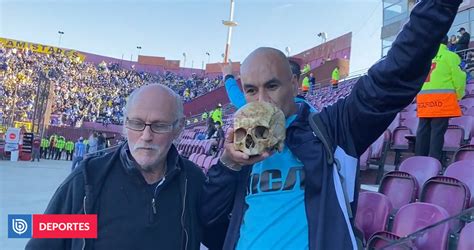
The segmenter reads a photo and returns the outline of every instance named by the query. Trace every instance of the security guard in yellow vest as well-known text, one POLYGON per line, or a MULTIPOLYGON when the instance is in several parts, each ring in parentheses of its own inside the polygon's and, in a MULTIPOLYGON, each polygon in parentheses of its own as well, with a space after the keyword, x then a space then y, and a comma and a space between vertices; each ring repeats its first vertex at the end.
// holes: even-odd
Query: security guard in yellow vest
POLYGON ((74 146, 74 142, 72 141, 67 141, 65 145, 66 156, 66 160, 68 161, 72 161, 73 157, 74 146))
POLYGON ((222 105, 219 103, 216 108, 212 113, 211 117, 214 123, 218 122, 222 125, 223 125, 222 118, 222 105))
POLYGON ((61 136, 60 136, 57 141, 56 144, 56 153, 55 160, 61 160, 62 156, 62 153, 64 149, 65 145, 65 138, 61 136))
POLYGON ((44 159, 48 158, 47 157, 47 153, 49 145, 49 140, 45 138, 42 138, 40 148, 40 157, 44 159))
POLYGON ((444 142, 444 135, 447 129, 450 117, 458 117, 462 115, 458 102, 464 96, 466 81, 466 73, 460 69, 461 58, 456 54, 450 51, 447 47, 448 37, 446 36, 443 40, 436 56, 432 61, 431 70, 421 90, 417 96, 417 114, 419 118, 419 122, 416 137, 415 155, 428 156, 438 159, 442 162, 442 150, 444 142))
POLYGON ((202 120, 203 121, 207 121, 208 115, 207 111, 203 112, 201 116, 202 120))

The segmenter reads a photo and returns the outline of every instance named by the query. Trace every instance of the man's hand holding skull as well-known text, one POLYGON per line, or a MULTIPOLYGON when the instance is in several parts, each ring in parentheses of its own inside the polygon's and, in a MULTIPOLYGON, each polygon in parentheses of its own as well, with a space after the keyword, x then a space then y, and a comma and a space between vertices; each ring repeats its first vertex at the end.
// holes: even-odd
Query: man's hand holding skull
POLYGON ((222 164, 231 169, 236 171, 240 170, 242 166, 251 165, 270 157, 274 150, 282 151, 284 147, 285 133, 285 117, 282 111, 269 103, 261 102, 251 102, 238 110, 234 115, 234 127, 228 130, 224 146, 224 152, 220 159, 222 164))

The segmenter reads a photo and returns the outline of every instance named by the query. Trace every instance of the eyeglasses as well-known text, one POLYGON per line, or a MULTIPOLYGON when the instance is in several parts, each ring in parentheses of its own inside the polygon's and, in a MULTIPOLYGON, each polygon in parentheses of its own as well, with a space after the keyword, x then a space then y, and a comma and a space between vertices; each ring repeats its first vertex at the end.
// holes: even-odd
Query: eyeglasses
POLYGON ((168 124, 160 122, 152 123, 149 124, 139 120, 128 119, 127 117, 126 122, 126 128, 127 128, 134 131, 144 131, 145 127, 149 126, 152 132, 157 134, 168 133, 172 131, 176 126, 178 120, 175 120, 172 124, 168 124))

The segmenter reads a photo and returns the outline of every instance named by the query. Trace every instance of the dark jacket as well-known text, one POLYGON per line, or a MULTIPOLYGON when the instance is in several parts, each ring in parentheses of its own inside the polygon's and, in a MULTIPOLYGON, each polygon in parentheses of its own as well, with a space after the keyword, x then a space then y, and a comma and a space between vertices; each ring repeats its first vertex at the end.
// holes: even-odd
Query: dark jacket
MULTIPOLYGON (((355 212, 358 197, 357 168, 357 159, 383 132, 393 120, 398 112, 411 103, 421 88, 429 72, 432 58, 436 55, 440 42, 451 26, 461 0, 422 0, 412 11, 410 20, 399 34, 387 56, 369 69, 368 74, 360 78, 349 96, 322 110, 319 114, 334 145, 337 145, 334 155, 342 165, 341 172, 344 176, 352 211, 355 212), (419 37, 425 38, 423 44, 418 42, 419 37)), ((300 105, 295 121, 289 126, 285 143, 291 151, 304 165, 305 177, 305 206, 308 225, 309 249, 356 249, 355 238, 348 212, 341 194, 343 190, 334 167, 327 164, 326 152, 320 140, 314 136, 308 121, 309 109, 308 105, 300 105)), ((247 205, 245 201, 251 167, 244 167, 240 172, 233 172, 219 163, 211 167, 207 174, 208 178, 204 187, 203 198, 200 214, 206 226, 220 225, 224 232, 228 228, 223 249, 234 249, 239 239, 240 228, 247 205)))
POLYGON ((456 46, 456 51, 460 51, 468 49, 470 41, 470 34, 467 32, 465 32, 460 38, 457 43, 456 46))
POLYGON ((204 182, 204 173, 191 162, 180 157, 175 147, 171 147, 167 157, 167 171, 163 183, 159 185, 149 185, 134 165, 135 161, 129 154, 128 145, 125 143, 112 153, 84 160, 79 167, 70 174, 57 190, 46 209, 45 214, 98 214, 98 239, 31 239, 25 249, 159 249, 199 249, 202 236, 202 228, 197 216, 197 209, 201 188, 204 182))

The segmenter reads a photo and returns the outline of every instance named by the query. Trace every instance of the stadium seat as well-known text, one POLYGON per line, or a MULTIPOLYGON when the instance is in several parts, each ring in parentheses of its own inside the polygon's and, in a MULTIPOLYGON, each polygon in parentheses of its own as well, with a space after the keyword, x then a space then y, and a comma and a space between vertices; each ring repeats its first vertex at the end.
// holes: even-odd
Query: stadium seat
POLYGON ((449 120, 450 127, 452 125, 453 125, 461 127, 464 131, 463 139, 467 141, 474 135, 474 117, 468 116, 463 116, 461 117, 453 118, 449 120))
POLYGON ((461 231, 458 243, 457 250, 470 250, 474 249, 474 222, 472 222, 470 223, 465 225, 463 229, 461 231))
POLYGON ((400 237, 392 233, 384 231, 381 232, 378 232, 373 235, 372 235, 367 244, 367 249, 370 250, 382 249, 391 250, 401 250, 408 249, 412 246, 411 242, 394 243, 400 241, 400 237), (392 244, 397 244, 394 246, 388 246, 392 244))
MULTIPOLYGON (((436 176, 427 180, 423 187, 419 201, 438 205, 443 208, 448 212, 449 216, 454 216, 460 213, 469 206, 471 194, 467 185, 455 178, 443 176, 436 176)), ((451 221, 451 228, 453 233, 458 232, 461 228, 461 221, 451 221)))
POLYGON ((400 164, 399 170, 410 174, 416 178, 419 186, 420 191, 424 184, 428 179, 437 175, 440 173, 442 167, 440 162, 436 159, 431 157, 421 156, 415 156, 407 159, 400 164))
POLYGON ((453 158, 453 162, 464 160, 469 160, 474 161, 474 145, 467 145, 460 147, 455 153, 453 158))
POLYGON ((213 161, 213 156, 209 156, 205 157, 205 159, 203 163, 203 166, 202 167, 204 172, 207 173, 207 172, 212 165, 211 166, 212 159, 213 161))
POLYGON ((199 155, 196 160, 196 165, 197 165, 202 168, 203 166, 204 161, 207 156, 204 154, 199 154, 199 155))
POLYGON ((401 125, 402 126, 396 127, 392 133, 391 144, 391 149, 395 151, 396 152, 395 159, 395 165, 398 165, 399 159, 402 152, 405 152, 409 150, 409 142, 406 138, 406 136, 415 136, 418 124, 419 119, 417 118, 408 118, 403 121, 401 121, 401 125))
POLYGON ((459 105, 465 108, 466 110, 472 107, 474 107, 474 98, 468 98, 464 99, 463 98, 460 102, 459 100, 459 105))
POLYGON ((471 195, 470 207, 474 207, 474 194, 473 196, 474 190, 474 165, 473 161, 465 160, 461 160, 463 161, 458 161, 453 163, 449 165, 444 174, 444 176, 451 177, 456 179, 462 182, 469 188, 471 195))
POLYGON ((198 154, 194 153, 190 155, 188 159, 193 162, 196 162, 196 157, 197 159, 198 154))
POLYGON ((365 242, 369 240, 370 236, 374 233, 380 231, 384 231, 388 222, 389 216, 392 210, 392 206, 389 199, 384 194, 373 192, 361 192, 359 196, 356 216, 355 223, 358 229, 360 229, 363 233, 365 242))
POLYGON ((385 174, 380 184, 378 192, 386 195, 390 201, 392 205, 393 211, 396 211, 403 206, 410 203, 415 201, 418 193, 418 184, 416 178, 408 173, 399 171, 392 171, 386 174, 385 174))
POLYGON ((465 95, 474 94, 474 84, 467 84, 466 87, 465 91, 465 95))
POLYGON ((218 163, 219 159, 219 157, 217 157, 213 158, 213 160, 211 162, 211 166, 212 166, 218 163))
MULTIPOLYGON (((445 209, 437 205, 420 202, 405 205, 400 209, 395 216, 393 227, 391 231, 394 236, 406 236, 411 234, 426 227, 448 218, 449 216, 445 209)), ((438 250, 445 250, 447 246, 449 230, 449 223, 443 223, 433 228, 427 229, 424 234, 419 234, 411 238, 411 243, 404 244, 409 246, 411 248, 404 248, 404 249, 415 249, 438 250)), ((383 233, 372 236, 375 237, 379 237, 382 235, 390 239, 390 233, 383 233)), ((368 241, 372 246, 374 243, 374 239, 372 238, 368 241)), ((379 242, 379 247, 387 244, 379 241, 379 242)), ((391 240, 396 240, 398 237, 391 237, 391 240)), ((394 249, 403 249, 403 248, 393 248, 394 249)))
POLYGON ((361 171, 366 170, 369 168, 369 155, 371 155, 371 147, 369 147, 359 158, 359 168, 361 171))
POLYGON ((456 152, 458 148, 462 146, 464 141, 464 137, 465 131, 461 126, 455 125, 448 125, 448 127, 444 135, 444 138, 443 151, 448 152, 456 152))
POLYGON ((376 184, 379 184, 383 176, 384 172, 384 168, 388 150, 390 141, 391 135, 389 130, 386 130, 371 146, 372 150, 369 159, 369 164, 377 165, 378 166, 378 170, 376 180, 376 184))

